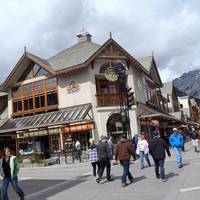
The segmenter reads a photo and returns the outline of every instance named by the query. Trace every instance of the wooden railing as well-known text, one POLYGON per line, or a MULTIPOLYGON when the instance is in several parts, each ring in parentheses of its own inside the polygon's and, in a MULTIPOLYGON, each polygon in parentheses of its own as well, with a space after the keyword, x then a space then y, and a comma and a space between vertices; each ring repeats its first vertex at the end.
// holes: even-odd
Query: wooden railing
POLYGON ((116 106, 120 105, 120 100, 119 93, 113 93, 115 94, 110 93, 112 94, 96 94, 97 101, 97 105, 100 106, 116 106))

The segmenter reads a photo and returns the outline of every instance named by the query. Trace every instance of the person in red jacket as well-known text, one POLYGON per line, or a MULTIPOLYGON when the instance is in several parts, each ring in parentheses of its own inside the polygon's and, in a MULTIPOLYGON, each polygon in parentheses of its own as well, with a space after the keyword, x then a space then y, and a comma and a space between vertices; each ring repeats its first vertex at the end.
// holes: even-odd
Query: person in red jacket
POLYGON ((124 186, 128 185, 126 181, 126 177, 128 177, 129 180, 132 184, 133 180, 133 177, 130 172, 129 169, 130 164, 130 160, 131 154, 134 158, 135 161, 136 157, 136 156, 132 143, 128 140, 127 139, 126 135, 123 135, 122 137, 117 144, 116 148, 115 157, 117 163, 119 159, 121 166, 122 164, 123 170, 123 174, 121 178, 122 183, 122 187, 126 187, 124 186))

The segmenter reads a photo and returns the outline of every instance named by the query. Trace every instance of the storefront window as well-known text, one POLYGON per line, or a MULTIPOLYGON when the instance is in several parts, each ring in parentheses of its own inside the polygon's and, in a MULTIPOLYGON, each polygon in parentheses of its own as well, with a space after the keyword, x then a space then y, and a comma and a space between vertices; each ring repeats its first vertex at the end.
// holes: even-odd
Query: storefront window
POLYGON ((58 134, 54 135, 51 135, 51 148, 52 152, 56 153, 56 152, 60 150, 61 146, 60 145, 60 135, 58 134))

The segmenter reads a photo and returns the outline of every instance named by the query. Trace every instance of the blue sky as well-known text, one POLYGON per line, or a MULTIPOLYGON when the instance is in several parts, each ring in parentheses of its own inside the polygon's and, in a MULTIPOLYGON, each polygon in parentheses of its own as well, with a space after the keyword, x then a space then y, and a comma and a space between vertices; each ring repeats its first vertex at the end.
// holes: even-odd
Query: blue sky
POLYGON ((200 42, 199 38, 200 32, 200 26, 198 25, 200 20, 200 1, 192 0, 188 1, 184 0, 142 0, 138 1, 134 0, 114 0, 110 1, 102 0, 69 0, 65 1, 61 0, 10 0, 6 1, 0 1, 0 40, 1 44, 0 53, 0 81, 2 82, 23 54, 25 45, 28 51, 43 58, 47 58, 76 43, 76 34, 81 30, 84 25, 88 32, 93 35, 93 41, 102 44, 109 38, 109 32, 112 32, 113 38, 127 50, 136 58, 151 55, 153 51, 155 56, 163 82, 171 80, 190 70, 199 68, 200 64, 200 42))

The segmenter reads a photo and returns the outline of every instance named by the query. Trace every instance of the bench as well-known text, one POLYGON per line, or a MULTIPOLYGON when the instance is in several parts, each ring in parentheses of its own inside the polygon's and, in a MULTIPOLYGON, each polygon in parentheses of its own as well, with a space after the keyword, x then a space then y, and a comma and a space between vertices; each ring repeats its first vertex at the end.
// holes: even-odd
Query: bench
POLYGON ((44 166, 48 166, 56 164, 60 164, 60 159, 59 161, 58 157, 54 157, 54 158, 45 159, 44 162, 44 166))

